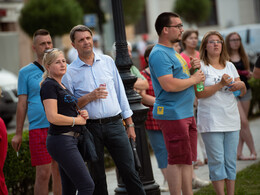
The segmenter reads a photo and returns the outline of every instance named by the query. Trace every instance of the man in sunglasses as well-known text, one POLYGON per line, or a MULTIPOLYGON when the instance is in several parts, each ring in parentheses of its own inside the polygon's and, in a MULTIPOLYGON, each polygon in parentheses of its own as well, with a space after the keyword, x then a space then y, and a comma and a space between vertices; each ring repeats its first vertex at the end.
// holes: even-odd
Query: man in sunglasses
POLYGON ((41 195, 48 195, 49 191, 49 185, 50 175, 52 175, 53 187, 53 191, 54 195, 61 195, 61 182, 57 163, 53 160, 47 151, 46 144, 47 133, 49 125, 49 123, 46 117, 40 96, 40 83, 42 79, 42 75, 44 71, 42 64, 42 62, 45 51, 53 47, 52 40, 49 32, 44 29, 38 29, 33 36, 33 43, 32 47, 37 57, 36 61, 24 67, 19 71, 18 84, 18 101, 16 115, 16 134, 12 140, 12 146, 19 156, 19 151, 21 146, 24 122, 27 114, 29 122, 29 144, 31 156, 31 164, 36 167, 36 175, 34 189, 34 194, 41 195))
MULTIPOLYGON (((200 70, 191 76, 186 62, 173 48, 174 43, 179 42, 184 31, 181 19, 177 14, 170 12, 164 12, 157 17, 155 24, 155 28, 159 37, 158 42, 154 47, 149 57, 149 63, 153 87, 155 92, 156 99, 154 104, 153 115, 162 131, 168 153, 168 162, 166 178, 169 186, 170 194, 179 194, 188 195, 193 194, 192 189, 192 162, 197 160, 197 131, 193 111, 193 104, 195 96, 193 86, 205 79, 203 74, 200 70)), ((197 64, 195 68, 200 68, 200 64, 197 64)))

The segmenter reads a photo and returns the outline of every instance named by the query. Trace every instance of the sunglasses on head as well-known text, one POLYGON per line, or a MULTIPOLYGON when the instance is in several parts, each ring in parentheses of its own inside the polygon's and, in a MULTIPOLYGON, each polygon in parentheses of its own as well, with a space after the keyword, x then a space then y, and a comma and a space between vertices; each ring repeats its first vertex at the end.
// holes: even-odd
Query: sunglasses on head
POLYGON ((50 53, 54 51, 60 51, 60 50, 56 48, 51 48, 53 49, 48 49, 43 52, 46 53, 50 53))

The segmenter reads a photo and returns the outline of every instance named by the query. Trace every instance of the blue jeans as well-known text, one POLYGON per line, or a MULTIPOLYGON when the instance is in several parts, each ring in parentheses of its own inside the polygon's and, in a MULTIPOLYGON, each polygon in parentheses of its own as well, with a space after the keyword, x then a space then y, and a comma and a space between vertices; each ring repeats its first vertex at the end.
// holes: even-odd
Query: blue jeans
POLYGON ((47 149, 52 158, 58 163, 62 182, 62 195, 75 195, 78 189, 78 195, 92 195, 94 188, 94 183, 88 171, 84 161, 82 158, 77 146, 78 142, 77 138, 67 135, 47 135, 47 149))
POLYGON ((92 177, 94 181, 95 185, 94 195, 108 195, 107 188, 106 178, 104 164, 104 146, 107 148, 113 159, 125 185, 127 191, 129 195, 145 195, 143 187, 135 167, 133 153, 131 148, 130 143, 121 119, 111 122, 103 124, 93 123, 87 123, 87 127, 93 135, 96 149, 99 159, 97 162, 92 163, 88 163, 89 169, 92 177))
POLYGON ((165 144, 163 135, 161 130, 147 130, 148 138, 149 136, 150 143, 154 152, 157 161, 158 167, 158 168, 162 169, 167 168, 168 162, 168 153, 165 144))
POLYGON ((236 178, 236 165, 237 153, 237 149, 239 138, 239 131, 232 131, 230 132, 213 132, 201 133, 205 146, 208 159, 209 172, 211 181, 217 181, 225 179, 231 180, 235 180, 236 178))

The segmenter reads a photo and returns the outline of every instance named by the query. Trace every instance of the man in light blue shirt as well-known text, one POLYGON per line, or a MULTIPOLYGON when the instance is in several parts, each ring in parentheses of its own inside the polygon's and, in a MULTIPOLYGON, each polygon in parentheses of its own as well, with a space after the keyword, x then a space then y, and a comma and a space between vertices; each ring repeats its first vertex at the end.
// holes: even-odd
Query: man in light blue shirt
POLYGON ((62 80, 62 82, 78 99, 78 106, 85 109, 89 112, 89 120, 87 120, 87 127, 93 134, 97 153, 99 158, 98 162, 93 163, 89 162, 89 169, 95 184, 95 188, 94 195, 104 195, 108 194, 104 165, 104 146, 106 146, 111 155, 126 186, 128 194, 132 194, 141 195, 145 194, 141 182, 135 169, 134 158, 128 138, 135 138, 134 124, 131 117, 133 113, 130 108, 122 81, 115 64, 111 57, 104 55, 100 55, 93 52, 93 46, 92 31, 87 27, 83 25, 78 25, 73 28, 70 33, 70 38, 72 42, 72 46, 78 51, 78 58, 72 62, 62 80), (123 126, 122 118, 124 119, 127 129, 123 126))

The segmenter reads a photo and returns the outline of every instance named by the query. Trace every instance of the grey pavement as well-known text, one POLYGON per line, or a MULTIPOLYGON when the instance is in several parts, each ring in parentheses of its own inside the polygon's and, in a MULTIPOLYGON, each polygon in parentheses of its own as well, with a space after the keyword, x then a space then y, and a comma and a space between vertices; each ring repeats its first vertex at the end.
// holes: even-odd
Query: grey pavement
MULTIPOLYGON (((237 172, 242 170, 251 165, 260 161, 259 154, 260 156, 260 142, 257 140, 260 140, 260 118, 255 118, 257 119, 250 120, 250 126, 254 141, 255 141, 256 153, 257 151, 258 156, 257 160, 253 161, 237 161, 237 172)), ((117 186, 117 181, 115 171, 115 169, 109 169, 111 170, 106 171, 109 195, 114 195, 114 190, 117 186)), ((163 183, 163 177, 160 171, 157 167, 157 163, 154 155, 152 155, 151 158, 152 167, 153 171, 154 178, 156 183, 160 184, 159 185, 163 183)), ((209 176, 208 165, 203 165, 205 166, 201 166, 197 169, 195 169, 195 173, 198 178, 205 180, 209 180, 209 176)), ((243 153, 246 157, 250 155, 250 153, 246 145, 245 145, 243 149, 243 153)), ((162 192, 161 195, 170 195, 170 193, 168 192, 162 192)))

